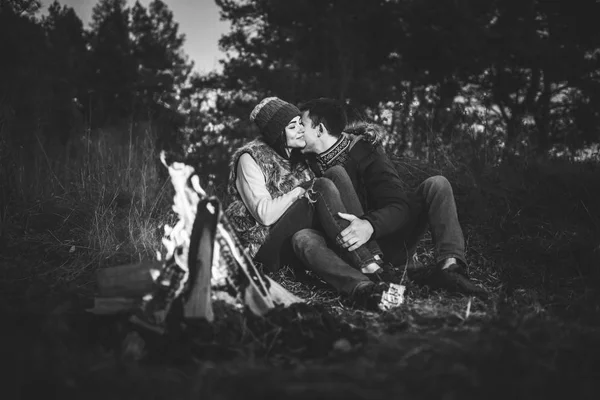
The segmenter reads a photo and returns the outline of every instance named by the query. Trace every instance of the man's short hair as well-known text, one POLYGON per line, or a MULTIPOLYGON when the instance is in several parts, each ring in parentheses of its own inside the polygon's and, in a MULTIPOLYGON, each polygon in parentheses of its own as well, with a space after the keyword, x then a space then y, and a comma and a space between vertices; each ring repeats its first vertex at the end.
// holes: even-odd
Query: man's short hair
POLYGON ((321 123, 326 127, 329 133, 333 136, 340 136, 347 124, 347 116, 343 104, 333 99, 327 98, 320 98, 316 99, 313 99, 299 105, 299 107, 301 112, 309 111, 309 115, 314 127, 321 123))

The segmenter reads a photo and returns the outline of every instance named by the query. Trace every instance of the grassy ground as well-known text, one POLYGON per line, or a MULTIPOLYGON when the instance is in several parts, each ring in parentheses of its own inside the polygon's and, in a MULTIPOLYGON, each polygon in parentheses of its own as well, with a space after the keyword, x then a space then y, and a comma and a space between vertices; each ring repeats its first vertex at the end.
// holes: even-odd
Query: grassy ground
MULTIPOLYGON (((97 319, 80 312, 94 289, 93 273, 97 268, 150 258, 159 247, 160 228, 169 218, 169 190, 151 151, 117 154, 119 146, 99 146, 84 154, 88 162, 72 161, 67 173, 51 167, 47 191, 24 193, 4 216, 0 265, 0 310, 3 316, 0 344, 5 373, 4 398, 34 398, 52 393, 58 398, 219 398, 447 398, 540 398, 545 397, 596 398, 600 387, 600 174, 598 165, 560 162, 489 169, 475 175, 466 167, 446 162, 435 167, 400 159, 397 166, 410 187, 429 175, 443 173, 452 182, 467 243, 472 278, 489 289, 493 296, 487 301, 432 292, 408 282, 407 304, 391 313, 370 313, 345 308, 339 297, 309 275, 300 285, 288 269, 275 278, 317 308, 275 312, 267 321, 236 313, 223 313, 206 338, 181 335, 168 343, 144 336, 147 345, 162 350, 139 360, 134 341, 124 341, 129 332, 119 319, 97 319)), ((426 263, 432 259, 431 240, 425 237, 418 254, 426 263)))

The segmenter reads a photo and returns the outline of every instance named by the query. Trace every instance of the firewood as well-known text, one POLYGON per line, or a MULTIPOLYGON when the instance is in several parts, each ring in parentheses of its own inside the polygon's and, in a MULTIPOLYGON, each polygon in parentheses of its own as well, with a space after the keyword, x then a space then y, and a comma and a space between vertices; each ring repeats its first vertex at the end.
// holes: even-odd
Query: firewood
POLYGON ((128 313, 134 311, 139 307, 141 299, 137 298, 113 297, 96 297, 94 300, 94 307, 86 311, 98 315, 110 315, 122 313, 128 313))
POLYGON ((273 300, 275 304, 282 305, 286 307, 292 304, 296 303, 300 303, 304 302, 304 300, 295 295, 291 293, 280 285, 280 284, 268 277, 266 277, 269 286, 269 291, 273 300))
POLYGON ((265 285, 265 277, 258 271, 237 239, 228 228, 226 218, 223 214, 217 229, 217 239, 220 249, 220 256, 224 258, 229 266, 230 273, 243 277, 243 278, 236 289, 243 294, 243 300, 253 313, 260 315, 264 315, 275 306, 265 285))
POLYGON ((188 319, 204 318, 212 323, 214 316, 211 300, 211 273, 213 262, 214 243, 220 206, 216 199, 205 199, 198 204, 190 241, 190 246, 188 260, 188 265, 192 286, 190 291, 184 304, 184 317, 188 319))
POLYGON ((98 270, 96 274, 97 284, 97 297, 126 297, 130 298, 141 297, 152 290, 154 282, 152 275, 153 271, 157 272, 162 268, 162 264, 157 261, 149 261, 140 263, 117 266, 98 270))

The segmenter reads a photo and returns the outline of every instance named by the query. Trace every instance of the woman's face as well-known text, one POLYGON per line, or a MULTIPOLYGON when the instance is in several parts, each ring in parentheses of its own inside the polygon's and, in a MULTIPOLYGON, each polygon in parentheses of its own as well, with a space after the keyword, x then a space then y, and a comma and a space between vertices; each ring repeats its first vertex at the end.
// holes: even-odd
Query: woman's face
POLYGON ((287 143, 287 147, 294 149, 295 148, 304 148, 306 144, 304 137, 304 127, 301 121, 300 116, 297 116, 291 120, 285 128, 285 134, 287 143))

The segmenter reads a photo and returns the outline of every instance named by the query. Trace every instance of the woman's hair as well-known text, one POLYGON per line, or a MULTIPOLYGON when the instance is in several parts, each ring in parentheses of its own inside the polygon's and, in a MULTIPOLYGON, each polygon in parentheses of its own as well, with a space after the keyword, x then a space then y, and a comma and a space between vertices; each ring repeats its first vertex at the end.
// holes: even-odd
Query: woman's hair
POLYGON ((289 160, 292 165, 302 162, 304 160, 304 156, 298 148, 289 148, 290 154, 288 155, 286 151, 287 145, 287 138, 284 130, 281 135, 279 140, 278 140, 273 144, 271 146, 275 151, 278 154, 283 158, 289 160))
POLYGON ((285 127, 284 129, 279 136, 274 139, 269 145, 274 149, 277 154, 284 158, 289 158, 286 151, 287 143, 287 141, 285 131, 285 127))

